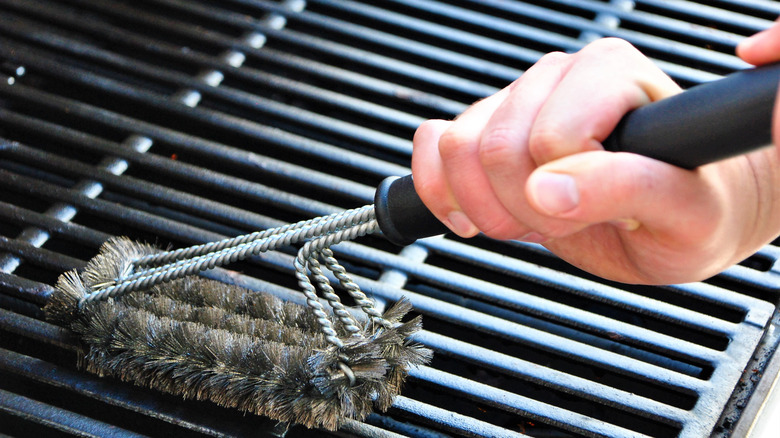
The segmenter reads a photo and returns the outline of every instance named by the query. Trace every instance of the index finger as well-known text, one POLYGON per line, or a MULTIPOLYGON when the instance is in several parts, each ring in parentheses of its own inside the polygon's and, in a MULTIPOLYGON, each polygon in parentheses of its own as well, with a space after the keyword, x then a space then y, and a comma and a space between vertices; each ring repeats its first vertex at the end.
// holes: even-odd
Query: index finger
POLYGON ((623 116, 631 110, 650 102, 679 92, 680 88, 675 82, 628 42, 613 38, 606 38, 593 43, 576 53, 570 69, 540 110, 529 137, 529 150, 536 164, 540 165, 575 153, 602 149, 601 142, 606 139, 623 116))

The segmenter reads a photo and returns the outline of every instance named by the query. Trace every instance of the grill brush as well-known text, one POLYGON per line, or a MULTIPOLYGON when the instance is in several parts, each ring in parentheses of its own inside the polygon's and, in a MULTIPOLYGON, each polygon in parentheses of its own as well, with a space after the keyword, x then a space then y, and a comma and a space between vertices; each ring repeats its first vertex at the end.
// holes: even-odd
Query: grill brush
MULTIPOLYGON (((411 176, 387 178, 377 189, 374 205, 220 241, 166 252, 122 238, 109 239, 82 272, 63 273, 45 310, 48 318, 80 334, 84 352, 82 364, 87 370, 189 398, 205 400, 305 426, 335 429, 347 419, 363 419, 373 408, 388 409, 411 367, 426 363, 432 353, 411 339, 421 326, 420 316, 401 323, 412 306, 404 299, 381 314, 334 257, 331 245, 379 231, 392 242, 402 245, 447 231, 417 197, 411 176), (303 243, 294 262, 297 280, 306 297, 306 306, 285 302, 271 296, 196 276, 199 272, 295 243, 303 243), (323 269, 329 270, 366 316, 358 319, 341 302, 323 269), (318 289, 328 304, 328 309, 319 300, 318 289)), ((627 115, 604 144, 608 150, 638 153, 689 169, 770 144, 772 112, 780 74, 780 64, 740 72, 641 108, 627 115)))
POLYGON ((337 261, 328 246, 377 230, 371 206, 225 240, 167 252, 123 238, 110 239, 80 273, 72 270, 62 275, 45 309, 48 318, 80 335, 84 351, 82 364, 87 370, 189 398, 204 400, 266 416, 281 421, 335 430, 347 419, 363 419, 374 407, 386 411, 404 381, 410 367, 428 362, 431 352, 410 339, 421 328, 421 317, 401 322, 412 306, 403 299, 381 314, 337 261), (306 306, 285 302, 271 295, 251 291, 194 275, 198 272, 307 239, 294 261, 296 276, 306 298, 306 306), (365 321, 354 316, 341 302, 323 269, 329 269, 363 312, 365 321), (318 288, 329 305, 329 310, 318 299, 318 288))

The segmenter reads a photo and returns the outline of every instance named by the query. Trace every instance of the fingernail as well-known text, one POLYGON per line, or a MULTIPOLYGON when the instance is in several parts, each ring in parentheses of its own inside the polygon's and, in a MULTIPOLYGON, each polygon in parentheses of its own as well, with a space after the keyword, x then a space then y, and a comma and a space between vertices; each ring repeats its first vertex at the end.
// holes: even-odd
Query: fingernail
POLYGON ((538 206, 548 214, 554 215, 563 213, 571 210, 577 207, 580 199, 575 180, 571 176, 563 174, 546 172, 533 173, 529 181, 532 186, 531 192, 538 206))
POLYGON ((624 219, 619 219, 608 222, 618 228, 624 230, 630 231, 634 231, 640 227, 640 222, 633 219, 626 218, 624 219))
POLYGON ((519 239, 524 242, 541 244, 542 243, 546 242, 548 239, 536 232, 530 232, 519 239))
POLYGON ((463 212, 456 210, 448 214, 447 218, 456 234, 463 237, 470 237, 476 235, 479 231, 478 229, 463 212))

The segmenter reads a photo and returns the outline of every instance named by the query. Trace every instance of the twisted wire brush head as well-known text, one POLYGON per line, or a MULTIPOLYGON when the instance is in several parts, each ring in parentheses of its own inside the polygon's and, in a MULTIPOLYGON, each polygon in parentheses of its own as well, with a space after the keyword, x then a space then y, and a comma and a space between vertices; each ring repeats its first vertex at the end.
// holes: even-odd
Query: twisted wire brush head
MULTIPOLYGON (((83 357, 81 365, 89 371, 192 399, 209 400, 219 405, 267 416, 280 421, 335 430, 347 419, 364 419, 373 409, 386 410, 400 390, 410 367, 426 363, 432 352, 409 340, 421 327, 420 316, 401 324, 401 319, 412 309, 409 302, 402 299, 378 317, 371 317, 364 323, 354 319, 336 318, 332 310, 325 315, 335 321, 331 326, 338 338, 338 346, 323 333, 322 316, 310 307, 283 301, 273 295, 253 292, 239 287, 191 275, 106 299, 87 300, 99 289, 118 284, 117 280, 132 274, 137 260, 155 253, 155 248, 125 239, 114 239, 107 242, 81 273, 71 271, 62 275, 53 294, 44 310, 51 321, 67 327, 79 335, 83 357)), ((317 254, 332 254, 325 248, 307 246, 317 254)))

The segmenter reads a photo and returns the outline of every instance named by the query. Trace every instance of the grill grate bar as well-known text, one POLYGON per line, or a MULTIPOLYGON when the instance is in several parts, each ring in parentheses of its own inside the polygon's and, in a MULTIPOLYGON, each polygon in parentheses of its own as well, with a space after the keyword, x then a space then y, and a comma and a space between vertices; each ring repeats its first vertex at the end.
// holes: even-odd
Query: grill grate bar
POLYGON ((54 271, 69 269, 73 267, 79 267, 83 266, 83 262, 76 258, 50 251, 44 250, 37 251, 38 246, 20 239, 10 239, 0 235, 0 250, 11 255, 11 256, 24 254, 25 260, 47 269, 54 271))
MULTIPOLYGON (((469 102, 496 92, 496 88, 479 82, 462 78, 456 75, 444 73, 433 69, 398 60, 345 44, 330 41, 285 28, 280 30, 256 20, 249 20, 243 15, 231 15, 227 18, 217 14, 217 9, 197 7, 193 11, 204 19, 210 20, 223 18, 220 22, 243 30, 259 32, 269 39, 288 47, 293 46, 301 47, 311 57, 318 53, 336 57, 331 63, 337 66, 353 63, 425 83, 437 88, 449 90, 451 94, 467 96, 464 101, 469 102)), ((137 23, 157 28, 166 33, 175 33, 211 46, 215 44, 231 46, 244 52, 250 60, 256 53, 262 59, 257 49, 239 43, 214 32, 174 21, 168 18, 161 20, 159 16, 122 4, 100 1, 69 0, 80 5, 120 19, 129 23, 137 23)), ((269 7, 268 11, 283 14, 287 12, 277 7, 269 7)), ((437 48, 431 47, 431 51, 435 52, 437 48)))
MULTIPOLYGON (((506 258, 499 257, 485 250, 465 246, 458 242, 444 240, 422 242, 436 253, 446 251, 451 257, 464 260, 471 264, 480 265, 489 270, 495 270, 523 278, 541 278, 549 286, 562 291, 570 291, 576 294, 585 294, 603 303, 609 303, 622 308, 630 308, 643 314, 651 314, 669 321, 676 321, 683 325, 693 327, 702 332, 725 336, 733 335, 734 324, 709 316, 700 311, 692 311, 629 292, 570 274, 539 266, 531 262, 519 261, 508 263, 506 258)), ((734 300, 729 304, 731 308, 745 312, 751 310, 764 312, 759 316, 766 319, 772 310, 754 298, 750 303, 760 309, 746 305, 745 298, 736 294, 731 294, 734 300)), ((458 279, 452 283, 466 284, 466 279, 458 279)), ((713 293, 718 293, 717 298, 721 299, 723 294, 713 290, 713 293)))
POLYGON ((108 236, 83 226, 69 222, 64 222, 47 215, 39 213, 15 206, 4 202, 0 202, 0 218, 5 222, 22 226, 27 225, 42 229, 51 235, 64 236, 71 236, 75 240, 86 242, 91 246, 96 247, 103 243, 108 236))
MULTIPOLYGON (((457 300, 459 305, 481 313, 490 315, 525 327, 529 327, 567 339, 589 345, 595 348, 612 351, 665 369, 670 371, 695 377, 704 376, 707 372, 704 364, 697 365, 688 363, 624 343, 619 337, 601 336, 589 333, 574 327, 569 327, 538 317, 531 316, 511 310, 472 299, 464 298, 457 300)), ((445 301, 450 301, 447 296, 438 297, 442 294, 431 292, 426 295, 445 301)))
MULTIPOLYGON (((609 0, 609 7, 608 7, 596 13, 593 22, 598 24, 613 31, 619 27, 621 23, 621 17, 615 13, 619 11, 624 13, 633 11, 634 4, 633 0, 609 0)), ((589 43, 605 36, 601 33, 597 33, 591 30, 586 30, 581 33, 579 39, 587 43, 589 43)))
POLYGON ((544 421, 571 431, 591 436, 628 437, 642 437, 646 435, 585 416, 562 408, 558 406, 552 406, 496 388, 475 382, 456 375, 445 373, 429 367, 419 367, 410 371, 410 377, 423 380, 427 383, 457 391, 460 395, 490 406, 498 407, 505 411, 511 412, 538 421, 544 421))
MULTIPOLYGON (((382 46, 388 49, 402 51, 409 55, 419 56, 430 62, 437 61, 465 71, 499 79, 501 83, 517 78, 522 71, 470 56, 466 53, 459 53, 355 24, 312 12, 308 9, 295 12, 284 10, 274 3, 261 0, 228 0, 228 2, 253 8, 259 12, 273 12, 284 15, 289 19, 300 23, 310 29, 314 27, 339 34, 353 41, 364 41, 382 46)), ((251 28, 255 23, 244 15, 224 10, 219 10, 199 6, 179 0, 151 0, 157 3, 176 8, 205 17, 211 17, 225 23, 251 28)), ((515 47, 504 46, 494 42, 496 49, 511 52, 520 60, 531 63, 539 57, 540 53, 515 47)), ((446 38, 459 38, 461 33, 450 28, 438 28, 439 32, 444 32, 446 38)), ((403 27, 407 29, 420 30, 419 26, 428 27, 433 25, 426 22, 415 22, 403 27)), ((364 5, 350 4, 349 11, 356 12, 363 9, 364 5)), ((392 15, 385 9, 381 14, 371 18, 384 19, 392 15)), ((485 41, 477 35, 471 35, 476 42, 485 41)))
MULTIPOLYGON (((732 291, 712 286, 706 283, 688 283, 668 286, 664 287, 682 295, 694 296, 702 300, 706 305, 712 305, 727 306, 744 312, 744 316, 741 322, 762 326, 771 318, 773 309, 764 302, 752 297, 738 294, 732 291)), ((757 281, 756 284, 760 284, 768 280, 764 277, 761 281, 757 281)), ((752 279, 747 274, 742 280, 752 279)))
MULTIPOLYGON (((326 6, 342 13, 357 14, 366 19, 378 21, 423 34, 432 39, 445 41, 450 44, 455 43, 468 47, 467 53, 487 53, 504 57, 517 63, 530 65, 536 62, 544 53, 528 49, 521 46, 508 44, 457 29, 389 11, 375 6, 348 0, 337 2, 330 2, 326 0, 309 0, 310 5, 326 6)), ((347 24, 343 21, 312 12, 312 6, 303 14, 295 15, 295 19, 309 25, 325 26, 329 31, 337 29, 352 36, 358 36, 372 42, 415 55, 427 58, 432 45, 418 43, 414 40, 397 38, 386 33, 371 32, 365 27, 347 24)), ((508 82, 517 78, 523 71, 504 67, 511 64, 507 61, 504 65, 483 61, 477 58, 465 57, 465 59, 474 63, 473 70, 484 74, 489 71, 489 74, 508 82)), ((459 68, 463 68, 464 57, 463 53, 443 52, 448 55, 436 61, 451 63, 459 68)), ((252 4, 265 8, 269 3, 252 0, 230 0, 239 3, 252 4)), ((414 2, 414 6, 430 10, 435 8, 434 2, 414 2)), ((561 42, 566 40, 556 35, 557 41, 561 42)), ((537 31, 536 36, 542 33, 537 31)))
MULTIPOLYGON (((41 246, 49 239, 50 235, 43 230, 31 227, 24 230, 16 239, 26 241, 36 246, 41 246)), ((65 204, 56 204, 45 213, 64 222, 70 221, 75 215, 76 211, 72 206, 65 204)), ((118 175, 124 172, 127 168, 127 162, 107 155, 97 167, 118 175)), ((73 188, 90 197, 97 197, 102 191, 102 187, 99 183, 88 180, 82 180, 73 188)), ((146 152, 152 145, 151 139, 132 135, 123 142, 131 148, 141 153, 146 152)), ((0 258, 0 270, 9 273, 14 271, 19 265, 21 259, 3 254, 0 258)), ((191 100, 197 96, 193 94, 185 91, 174 98, 193 106, 197 104, 197 99, 191 100)), ((214 84, 212 78, 219 72, 211 71, 202 73, 199 79, 204 80, 210 85, 218 85, 218 81, 214 84)), ((238 54, 235 50, 225 53, 224 58, 227 63, 233 61, 238 54)), ((284 25, 284 21, 280 22, 271 15, 268 20, 279 25, 284 25)), ((250 34, 245 38, 251 41, 254 35, 250 34)), ((292 3, 300 5, 299 2, 288 1, 288 5, 292 3)))
MULTIPOLYGON (((772 311, 763 300, 727 288, 717 287, 705 282, 683 284, 651 287, 655 290, 670 290, 674 296, 696 298, 697 304, 687 305, 686 308, 699 311, 713 307, 719 307, 730 312, 736 312, 740 315, 725 319, 734 322, 743 322, 763 325, 772 311)), ((772 297, 776 297, 778 293, 775 266, 780 258, 780 248, 773 245, 767 245, 757 251, 757 255, 767 260, 770 266, 759 270, 737 265, 732 267, 715 277, 715 279, 728 278, 750 288, 760 289, 772 297)), ((446 240, 425 242, 430 248, 437 248, 435 252, 449 255, 457 259, 464 258, 468 259, 472 248, 455 241, 446 240)), ((555 256, 539 245, 516 242, 508 242, 503 245, 513 252, 525 252, 532 260, 540 257, 549 261, 555 260, 555 256)), ((649 289, 640 287, 638 291, 624 284, 623 289, 642 294, 649 289)), ((768 300, 774 302, 775 298, 768 300)))
POLYGON ((664 369, 660 367, 617 354, 610 351, 603 350, 530 327, 522 326, 509 321, 406 290, 401 291, 374 281, 358 277, 361 287, 388 301, 396 301, 404 296, 411 300, 416 310, 425 315, 445 321, 451 321, 463 328, 505 339, 523 345, 552 353, 624 375, 668 388, 689 389, 693 391, 704 390, 706 383, 698 379, 664 369), (576 351, 577 357, 570 356, 576 351))
MULTIPOLYGON (((461 21, 470 25, 476 25, 516 37, 547 44, 549 48, 568 51, 576 51, 595 38, 603 36, 615 36, 624 38, 652 49, 679 56, 680 46, 676 42, 672 49, 664 39, 648 37, 644 34, 621 29, 614 20, 595 20, 591 21, 526 4, 521 6, 498 1, 490 5, 497 8, 506 5, 511 11, 523 15, 527 10, 530 17, 545 20, 551 23, 571 25, 582 32, 579 38, 572 38, 520 24, 523 20, 505 20, 494 15, 481 14, 483 2, 476 6, 474 11, 434 2, 418 2, 407 0, 392 0, 395 2, 427 12, 461 21)), ((669 73, 678 78, 692 83, 696 83, 714 79, 720 76, 661 60, 654 60, 669 73)), ((349 11, 360 10, 374 19, 389 20, 394 16, 386 11, 352 2, 349 6, 349 11)), ((596 7, 603 14, 607 14, 616 19, 615 11, 627 12, 634 2, 628 1, 619 1, 610 6, 606 6, 600 3, 596 7)), ((434 26, 421 26, 418 20, 408 19, 403 20, 407 27, 422 31, 430 29, 429 36, 438 36, 440 30, 434 26)), ((720 61, 727 64, 719 66, 729 69, 748 66, 732 56, 723 56, 720 61)), ((713 60, 712 52, 692 46, 689 48, 707 61, 713 60)), ((475 39, 471 34, 464 34, 460 41, 466 44, 475 39)), ((732 35, 727 44, 734 45, 737 37, 732 35)), ((691 38, 689 30, 685 37, 691 38)), ((339 8, 346 8, 339 2, 339 8)), ((326 2, 329 6, 333 6, 331 2, 326 2)), ((510 44, 508 47, 517 48, 510 44)), ((493 46, 497 45, 494 39, 493 46)), ((692 55, 686 52, 686 56, 692 55)))
MULTIPOLYGON (((31 69, 34 67, 64 80, 71 81, 85 87, 130 100, 138 104, 151 106, 162 113, 172 114, 185 120, 193 126, 204 125, 219 129, 231 131, 235 134, 241 134, 256 140, 263 140, 268 137, 272 138, 281 135, 278 129, 265 126, 234 116, 213 110, 200 108, 191 108, 172 102, 166 98, 151 92, 76 68, 67 66, 32 55, 28 52, 14 51, 0 48, 0 55, 25 64, 31 69)), ((316 153, 318 158, 336 161, 342 160, 350 163, 360 160, 362 156, 332 147, 326 148, 315 142, 300 145, 299 151, 305 153, 316 153)), ((354 139, 360 139, 370 143, 374 137, 389 138, 377 132, 357 128, 356 132, 348 133, 354 139)), ((392 141, 383 146, 393 149, 409 149, 409 143, 394 137, 392 141)), ((380 161, 362 160, 362 164, 370 165, 374 168, 381 167, 386 170, 399 167, 380 161)), ((0 42, 7 44, 10 43, 0 37, 0 42)))
MULTIPOLYGON (((522 21, 503 20, 480 12, 480 8, 471 10, 434 1, 420 2, 404 0, 390 0, 394 3, 439 17, 443 17, 494 30, 510 36, 546 45, 551 48, 568 51, 575 51, 582 47, 583 43, 576 38, 558 33, 522 24, 522 21)), ((473 34, 455 30, 450 27, 435 25, 422 20, 391 13, 381 9, 352 1, 342 5, 338 5, 340 9, 356 10, 362 14, 376 20, 385 20, 401 27, 408 27, 436 38, 444 28, 460 44, 479 50, 493 51, 493 45, 497 46, 500 54, 531 65, 546 52, 527 50, 520 50, 519 46, 485 38, 479 38, 472 42, 473 34)), ((315 0, 312 2, 330 4, 327 0, 315 0)))
MULTIPOLYGON (((187 104, 187 96, 193 96, 189 90, 196 90, 198 94, 218 98, 221 104, 225 103, 232 106, 243 107, 289 121, 295 121, 311 129, 323 131, 354 141, 370 142, 373 146, 391 152, 406 155, 411 153, 409 142, 387 134, 312 112, 291 107, 277 102, 225 87, 214 88, 211 84, 205 84, 197 78, 193 79, 186 75, 167 72, 163 68, 150 66, 137 62, 128 61, 117 55, 111 55, 109 61, 102 56, 100 51, 93 50, 89 54, 115 64, 119 64, 130 73, 141 77, 146 76, 158 80, 167 85, 188 90, 179 100, 187 104)), ((48 61, 42 53, 30 48, 28 53, 17 55, 18 61, 32 68, 44 70, 52 66, 58 74, 65 78, 73 80, 75 75, 87 75, 85 71, 48 61)), ((398 112, 365 103, 364 115, 392 119, 398 112)), ((423 120, 412 116, 403 118, 402 124, 409 129, 423 120)), ((62 41, 63 46, 83 52, 89 49, 83 46, 79 47, 69 41, 62 41)), ((135 98, 148 101, 154 99, 150 94, 138 92, 135 98)), ((349 103, 353 110, 360 106, 354 101, 349 103)), ((136 88, 126 84, 126 92, 131 92, 136 88)), ((56 41, 48 36, 42 36, 50 43, 56 41)), ((20 34, 24 34, 24 29, 18 25, 20 34)), ((320 97, 326 102, 328 98, 324 96, 320 97)), ((206 113, 214 113, 212 109, 206 113)))
POLYGON ((23 336, 29 339, 67 350, 74 350, 77 348, 74 342, 74 337, 66 330, 49 323, 36 319, 18 314, 12 312, 4 309, 0 309, 0 328, 7 332, 23 336))
MULTIPOLYGON (((53 286, 24 278, 11 274, 0 271, 0 289, 10 297, 15 297, 24 300, 26 304, 33 303, 37 312, 40 312, 40 307, 45 305, 54 288, 53 286)), ((9 307, 15 309, 17 307, 9 307)))
MULTIPOLYGON (((652 29, 656 32, 661 31, 673 33, 687 39, 692 38, 707 41, 711 44, 720 44, 726 46, 734 46, 743 36, 716 28, 693 25, 691 23, 653 13, 637 10, 636 3, 646 3, 633 0, 605 3, 589 0, 551 0, 549 2, 564 6, 572 7, 597 13, 609 14, 626 23, 637 24, 652 29)), ((737 23, 748 28, 752 31, 756 31, 766 28, 766 21, 747 16, 730 11, 726 14, 729 18, 724 24, 732 25, 737 23)), ((701 7, 697 5, 699 12, 701 7)), ((702 13, 696 15, 702 17, 702 13)))
MULTIPOLYGON (((335 207, 287 193, 262 185, 204 169, 196 166, 152 154, 141 154, 117 148, 115 144, 48 123, 42 122, 0 109, 0 123, 13 123, 17 127, 25 127, 29 129, 47 129, 47 135, 60 142, 94 153, 106 153, 115 150, 117 155, 143 168, 159 172, 165 175, 170 175, 196 185, 207 185, 211 189, 226 192, 253 201, 257 201, 309 215, 336 211, 335 207)), ((6 148, 6 154, 22 154, 26 149, 20 145, 11 145, 6 148)), ((101 174, 107 179, 109 175, 101 174)))
MULTIPOLYGON (((39 8, 32 2, 16 0, 2 0, 0 3, 43 19, 56 20, 61 24, 101 40, 128 47, 132 50, 157 55, 166 59, 178 61, 185 65, 196 65, 204 69, 222 69, 226 77, 233 76, 260 86, 271 84, 283 78, 242 64, 248 54, 241 54, 245 57, 229 64, 234 68, 226 69, 223 61, 195 51, 181 51, 179 46, 155 39, 96 20, 85 22, 69 10, 53 3, 39 8)), ((262 50, 253 49, 250 56, 261 63, 270 63, 309 75, 315 75, 332 82, 349 85, 365 92, 375 93, 382 96, 381 101, 398 100, 400 96, 404 101, 426 109, 440 112, 447 115, 454 115, 466 108, 462 103, 379 79, 290 54, 263 47, 262 50)), ((289 87, 288 91, 292 93, 300 92, 297 87, 307 87, 304 82, 295 82, 296 87, 289 87)), ((220 39, 219 43, 225 47, 229 42, 220 39)), ((334 95, 341 100, 341 94, 334 95)), ((321 88, 316 88, 316 92, 321 92, 321 88)))
MULTIPOLYGON (((264 437, 274 437, 279 436, 272 423, 255 416, 251 417, 233 414, 228 410, 220 409, 221 418, 211 413, 188 412, 181 409, 177 399, 163 399, 160 395, 135 388, 119 391, 117 383, 71 370, 45 361, 0 348, 0 369, 20 377, 83 396, 105 403, 114 409, 118 408, 143 415, 144 417, 176 425, 186 429, 210 436, 220 436, 244 433, 264 437)), ((101 421, 94 419, 40 402, 31 400, 34 404, 30 414, 30 421, 41 421, 38 410, 51 410, 62 413, 64 418, 50 422, 54 425, 61 424, 65 418, 72 417, 94 427, 90 436, 102 437, 108 436, 113 427, 101 421)), ((168 427, 163 423, 158 423, 156 434, 168 427)), ((131 436, 142 436, 131 432, 124 432, 131 436)), ((102 413, 94 413, 97 417, 102 413)))
MULTIPOLYGON (((329 81, 351 86, 361 90, 361 93, 370 93, 378 95, 381 101, 395 100, 399 99, 417 106, 428 109, 440 114, 444 117, 450 117, 463 111, 467 106, 460 102, 437 95, 357 73, 326 64, 268 48, 251 54, 252 58, 259 62, 270 62, 278 64, 288 70, 298 70, 308 75, 318 76, 329 81)), ((255 77, 252 69, 243 69, 230 73, 235 73, 237 77, 251 80, 255 77)))
POLYGON ((138 200, 147 201, 173 208, 178 208, 185 213, 195 213, 200 217, 222 222, 245 230, 259 225, 266 228, 282 225, 281 221, 216 202, 156 184, 151 184, 139 179, 129 177, 117 178, 113 173, 93 169, 93 167, 19 144, 15 144, 8 154, 10 157, 36 165, 40 169, 81 178, 91 177, 106 188, 130 196, 138 200))
POLYGON ((298 32, 286 29, 282 32, 278 32, 258 26, 263 33, 282 44, 299 47, 324 54, 334 58, 331 62, 338 65, 346 63, 365 67, 401 77, 436 89, 441 89, 444 95, 459 96, 460 101, 469 102, 497 92, 498 88, 478 82, 424 67, 408 62, 381 55, 368 51, 314 37, 298 32))
MULTIPOLYGON (((746 319, 752 319, 750 313, 755 313, 755 320, 766 320, 772 311, 772 307, 765 302, 727 289, 712 287, 704 283, 664 286, 686 295, 695 297, 710 305, 720 306, 743 313, 747 312, 746 319)), ((514 272, 514 276, 523 277, 540 275, 531 268, 533 262, 523 263, 514 263, 510 266, 505 263, 506 259, 499 254, 492 254, 486 251, 448 239, 431 239, 420 242, 435 253, 445 254, 454 259, 465 260, 476 263, 490 264, 495 270, 514 272), (475 257, 474 254, 480 254, 481 257, 475 257)), ((568 281, 576 282, 577 285, 584 285, 589 294, 592 287, 604 291, 608 291, 613 289, 588 280, 580 280, 577 275, 562 273, 554 273, 544 270, 551 275, 543 275, 545 282, 552 282, 559 285, 562 289, 567 290, 576 288, 575 283, 568 283, 568 281)), ((647 311, 654 313, 655 305, 639 306, 644 309, 643 313, 647 311)), ((700 307, 696 307, 692 309, 701 312, 707 310, 700 307)), ((710 322, 706 321, 695 325, 708 326, 710 322)), ((768 281, 765 277, 759 284, 771 281, 771 276, 768 281)), ((729 326, 725 326, 718 331, 727 331, 729 326)), ((644 301, 643 297, 631 297, 640 301, 644 301)), ((544 254, 548 256, 551 254, 544 249, 544 254)))
POLYGON ((82 415, 39 402, 24 396, 16 394, 0 389, 0 412, 22 418, 32 423, 39 423, 63 433, 87 437, 114 437, 141 438, 145 436, 121 429, 111 424, 94 420, 82 415))
POLYGON ((455 339, 428 331, 424 331, 415 336, 415 340, 435 349, 439 354, 443 354, 499 372, 505 375, 515 377, 588 400, 592 400, 621 410, 654 419, 677 423, 683 423, 687 415, 687 411, 658 402, 649 398, 545 367, 455 339))
MULTIPOLYGON (((27 242, 35 246, 41 246, 49 239, 50 235, 46 232, 37 228, 32 227, 24 229, 16 239, 20 241, 27 242)), ((50 207, 45 214, 63 222, 68 222, 75 216, 76 212, 71 205, 58 203, 50 207)), ((81 181, 74 189, 79 191, 87 196, 94 197, 98 196, 102 190, 99 185, 90 181, 81 181)), ((0 271, 11 273, 19 266, 20 259, 3 253, 0 257, 0 271)), ((123 161, 110 158, 101 161, 99 167, 113 173, 119 173, 123 172, 126 165, 123 161)), ((136 138, 131 138, 129 146, 139 151, 143 151, 148 143, 136 138)))
MULTIPOLYGON (((485 422, 428 404, 419 402, 404 396, 399 396, 394 400, 393 408, 402 411, 408 416, 420 419, 430 424, 433 424, 449 432, 454 432, 464 436, 469 436, 491 438, 513 438, 526 437, 526 435, 509 430, 505 428, 496 426, 485 422)), ((440 436, 444 438, 444 434, 434 436, 440 436)))
MULTIPOLYGON (((466 0, 473 4, 489 7, 501 12, 540 20, 557 25, 563 23, 582 32, 589 31, 607 36, 612 36, 626 39, 644 50, 648 50, 661 56, 685 57, 690 62, 694 60, 702 65, 710 66, 715 73, 683 66, 664 59, 654 59, 655 63, 661 67, 669 74, 677 79, 687 81, 691 83, 698 83, 718 78, 723 73, 737 69, 747 68, 747 64, 730 54, 720 53, 691 45, 621 28, 611 29, 595 23, 589 20, 526 3, 510 3, 499 0, 466 0)), ((512 21, 507 21, 507 26, 512 28, 512 21)))
POLYGON ((0 169, 0 179, 10 189, 45 200, 66 202, 84 212, 115 221, 114 224, 137 225, 136 229, 152 232, 159 232, 161 236, 179 238, 188 237, 183 241, 187 244, 202 243, 214 240, 218 240, 224 237, 218 234, 201 230, 195 227, 131 208, 119 209, 118 204, 98 199, 88 198, 82 194, 65 189, 30 178, 12 174, 7 171, 0 169))
MULTIPOLYGON (((58 96, 17 85, 12 87, 0 85, 0 95, 13 98, 18 105, 33 105, 38 108, 47 108, 57 111, 67 110, 69 115, 94 126, 113 127, 129 132, 142 132, 146 136, 155 138, 158 143, 165 143, 184 153, 190 153, 226 164, 235 168, 243 168, 261 174, 266 173, 289 182, 302 181, 308 186, 324 191, 329 190, 360 202, 365 202, 373 197, 373 189, 351 181, 289 163, 235 148, 165 128, 58 96)), ((404 172, 406 168, 365 157, 344 154, 340 162, 356 171, 368 167, 380 176, 394 172, 404 172)), ((290 152, 311 151, 315 154, 328 154, 328 148, 320 148, 321 144, 317 143, 308 144, 301 138, 280 135, 267 140, 272 141, 284 148, 291 148, 290 152)), ((143 156, 129 151, 122 157, 127 160, 144 160, 143 156)), ((24 119, 16 118, 13 123, 25 124, 24 119)), ((30 119, 29 123, 43 123, 30 119)), ((12 117, 12 112, 6 112, 7 117, 12 117)), ((51 129, 56 127, 47 125, 51 129)))
MULTIPOLYGON (((391 267, 383 267, 382 273, 379 279, 380 282, 394 287, 403 288, 409 280, 409 275, 404 271, 391 267)), ((417 264, 423 264, 429 255, 429 252, 423 246, 414 244, 404 247, 398 254, 398 256, 409 262, 417 264)))
MULTIPOLYGON (((768 21, 749 15, 739 13, 732 10, 727 10, 705 4, 701 2, 695 2, 684 0, 680 0, 672 2, 661 0, 636 0, 640 6, 648 6, 676 13, 681 13, 700 19, 704 19, 732 26, 736 25, 750 29, 750 31, 755 32, 762 30, 768 27, 768 21)), ((719 3, 729 3, 743 7, 754 8, 775 15, 780 14, 780 6, 775 2, 770 2, 759 0, 747 2, 736 0, 720 0, 719 3)))
POLYGON ((780 296, 780 290, 778 290, 778 263, 776 258, 772 269, 766 272, 762 272, 740 266, 733 266, 721 273, 715 278, 722 278, 740 284, 746 285, 752 288, 757 288, 768 293, 773 301, 777 301, 780 296))
MULTIPOLYGON (((339 428, 340 433, 351 433, 360 436, 383 438, 404 438, 405 435, 403 435, 380 428, 366 423, 349 420, 339 428)), ((437 434, 431 434, 432 437, 439 435, 437 434)), ((417 429, 418 433, 421 430, 417 429)))
MULTIPOLYGON (((394 267, 428 283, 436 285, 493 303, 499 303, 510 308, 523 310, 535 314, 542 314, 560 321, 570 321, 575 327, 585 327, 600 333, 612 333, 617 332, 641 345, 646 345, 677 357, 706 361, 716 361, 717 352, 657 333, 555 302, 430 265, 420 266, 383 253, 375 253, 366 247, 356 248, 360 252, 350 256, 367 259, 378 265, 394 267)), ((600 297, 599 301, 613 302, 619 307, 632 307, 646 314, 658 315, 665 320, 676 321, 683 325, 695 327, 700 332, 729 336, 734 333, 734 325, 724 321, 680 309, 678 314, 674 314, 666 304, 643 298, 624 294, 620 291, 566 274, 551 271, 535 266, 536 270, 520 271, 523 266, 532 267, 522 262, 516 262, 506 268, 516 271, 519 275, 531 277, 563 291, 585 291, 600 297), (660 307, 656 313, 654 306, 660 307)), ((493 264, 490 268, 505 269, 499 258, 470 247, 475 255, 484 256, 493 264)))

